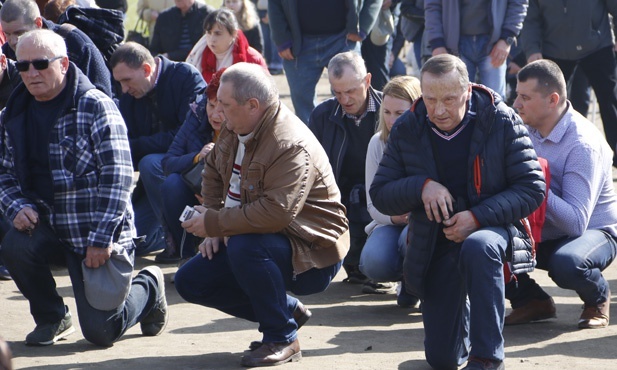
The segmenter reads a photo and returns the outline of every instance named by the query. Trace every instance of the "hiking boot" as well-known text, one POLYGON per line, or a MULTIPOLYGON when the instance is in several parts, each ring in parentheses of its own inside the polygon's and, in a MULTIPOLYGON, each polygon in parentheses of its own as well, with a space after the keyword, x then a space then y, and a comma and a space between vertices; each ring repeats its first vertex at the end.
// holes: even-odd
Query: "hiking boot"
POLYGON ((72 318, 67 306, 65 306, 65 315, 61 320, 55 323, 46 323, 37 325, 35 329, 27 335, 25 344, 32 346, 46 346, 51 345, 60 340, 75 332, 75 328, 72 325, 72 318))
POLYGON ((466 366, 461 370, 505 370, 505 366, 503 361, 485 359, 474 356, 470 356, 466 366))
POLYGON ((168 310, 165 292, 165 285, 163 273, 157 266, 148 266, 139 272, 141 273, 147 273, 156 279, 158 290, 158 294, 156 302, 147 315, 142 319, 140 323, 142 334, 146 336, 157 336, 163 331, 167 324, 168 320, 168 310))
POLYGON ((418 309, 420 304, 419 298, 411 294, 406 292, 404 281, 400 281, 397 287, 397 306, 404 308, 409 308, 418 309))
POLYGON ((385 294, 394 293, 396 290, 397 284, 392 282, 376 282, 372 280, 368 280, 368 281, 364 283, 362 288, 362 292, 366 294, 385 294))
POLYGON ((505 317, 504 325, 515 325, 524 324, 532 322, 544 320, 556 317, 556 308, 553 299, 549 297, 548 299, 534 299, 525 305, 519 308, 513 309, 511 313, 505 317))
POLYGON ((609 293, 607 300, 604 302, 595 306, 589 305, 584 305, 584 309, 580 317, 578 324, 578 328, 583 329, 591 329, 604 328, 609 325, 610 292, 609 293))

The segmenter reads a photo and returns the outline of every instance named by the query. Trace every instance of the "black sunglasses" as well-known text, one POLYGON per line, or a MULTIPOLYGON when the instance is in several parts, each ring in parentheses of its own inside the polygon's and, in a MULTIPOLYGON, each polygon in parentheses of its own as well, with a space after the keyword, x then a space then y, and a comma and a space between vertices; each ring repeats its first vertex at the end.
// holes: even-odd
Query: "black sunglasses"
POLYGON ((18 61, 15 63, 16 69, 20 72, 27 72, 29 69, 29 65, 32 64, 35 69, 41 71, 39 70, 44 70, 48 68, 50 63, 56 60, 63 58, 63 56, 57 56, 51 59, 40 59, 29 61, 18 61))

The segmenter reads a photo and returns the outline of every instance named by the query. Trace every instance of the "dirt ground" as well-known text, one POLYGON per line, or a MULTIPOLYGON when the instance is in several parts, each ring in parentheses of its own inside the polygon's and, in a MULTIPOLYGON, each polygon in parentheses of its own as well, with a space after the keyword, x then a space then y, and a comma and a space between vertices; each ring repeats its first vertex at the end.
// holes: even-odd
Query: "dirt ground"
MULTIPOLYGON (((80 332, 78 320, 73 317, 77 331, 65 340, 49 347, 28 347, 24 345, 25 336, 35 327, 27 303, 12 281, 0 281, 0 335, 8 341, 13 351, 15 369, 105 369, 122 370, 145 369, 240 369, 240 359, 251 340, 262 339, 255 324, 231 317, 212 309, 186 303, 179 297, 170 279, 176 268, 167 265, 163 269, 167 282, 166 286, 170 312, 169 324, 163 334, 157 337, 143 337, 138 326, 131 328, 120 341, 110 348, 98 348, 86 342, 80 332)), ((381 370, 398 369, 429 370, 423 355, 423 330, 419 313, 397 307, 395 303, 395 295, 362 295, 359 286, 342 283, 345 273, 340 273, 326 292, 301 299, 313 311, 313 317, 299 332, 303 358, 301 362, 283 365, 287 369, 377 369, 381 370)), ((581 310, 581 302, 573 292, 557 288, 542 270, 532 274, 556 300, 558 318, 541 323, 505 328, 506 352, 505 364, 508 369, 533 370, 593 369, 617 369, 617 324, 599 330, 578 330, 576 326, 581 310)), ((73 314, 76 310, 67 271, 55 271, 58 289, 73 314)), ((610 282, 612 291, 617 292, 617 268, 615 263, 603 273, 610 282)), ((276 76, 284 100, 290 105, 284 76, 276 76)), ((319 89, 321 99, 327 97, 329 89, 326 81, 322 79, 319 89)), ((137 259, 137 270, 152 262, 153 256, 137 259)), ((616 305, 611 312, 617 318, 616 305)))

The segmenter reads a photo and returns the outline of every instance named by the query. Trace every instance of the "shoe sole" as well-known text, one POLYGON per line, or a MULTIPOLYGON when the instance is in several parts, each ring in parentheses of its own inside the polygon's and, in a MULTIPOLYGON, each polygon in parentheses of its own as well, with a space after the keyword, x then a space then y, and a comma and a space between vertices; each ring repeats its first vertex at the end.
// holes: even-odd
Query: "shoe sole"
POLYGON ((26 341, 25 345, 32 346, 47 346, 52 345, 58 341, 64 339, 71 334, 75 332, 75 328, 72 326, 55 336, 52 340, 43 342, 30 342, 26 341))
POLYGON ((523 325, 525 324, 536 323, 547 320, 556 318, 557 317, 556 313, 552 314, 538 317, 531 320, 520 322, 509 323, 506 321, 504 321, 504 325, 507 326, 523 325))
MULTIPOLYGON (((155 266, 147 266, 141 271, 146 271, 153 276, 157 280, 157 284, 159 289, 159 296, 161 300, 166 308, 165 312, 164 323, 160 330, 156 333, 143 334, 148 336, 156 336, 162 333, 166 327, 168 322, 169 315, 169 311, 167 305, 164 276, 161 269, 155 266)), ((142 334, 143 332, 143 325, 141 325, 142 329, 142 334)))
POLYGON ((286 359, 281 361, 269 363, 261 363, 257 362, 255 363, 251 361, 245 360, 246 356, 242 358, 241 365, 245 367, 257 367, 276 366, 284 364, 290 362, 297 362, 301 360, 302 358, 302 352, 300 351, 296 353, 295 353, 286 359))

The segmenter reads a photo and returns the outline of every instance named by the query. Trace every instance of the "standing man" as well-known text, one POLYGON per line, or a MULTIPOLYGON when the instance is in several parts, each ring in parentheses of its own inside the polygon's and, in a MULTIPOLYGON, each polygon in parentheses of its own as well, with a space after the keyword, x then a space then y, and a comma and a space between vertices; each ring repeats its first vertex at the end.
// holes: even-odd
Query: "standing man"
MULTIPOLYGON (((613 153, 595 126, 577 112, 566 98, 566 84, 564 76, 556 63, 548 60, 538 60, 527 65, 518 73, 517 96, 514 105, 525 123, 530 127, 530 136, 537 154, 547 160, 551 171, 550 187, 547 196, 546 218, 542 232, 542 240, 537 249, 537 267, 547 270, 555 283, 562 288, 575 290, 584 303, 584 309, 578 322, 578 328, 603 328, 609 325, 610 287, 601 272, 611 264, 617 253, 617 197, 614 190, 612 167, 613 153)), ((512 284, 508 286, 507 292, 514 310, 506 317, 505 325, 515 325, 555 317, 555 307, 552 298, 540 288, 538 284, 526 274, 521 274, 517 276, 518 285, 512 284)))
MULTIPOLYGON (((595 93, 599 107, 606 138, 611 150, 615 151, 617 143, 617 60, 610 17, 617 17, 617 0, 563 1, 539 0, 531 0, 521 36, 521 40, 528 63, 543 58, 552 60, 558 64, 567 81, 571 81, 576 69, 581 69, 595 93)), ((571 101, 574 109, 586 113, 587 104, 584 98, 571 101)), ((586 96, 580 92, 574 91, 571 95, 586 96)), ((613 160, 613 166, 617 166, 617 155, 613 160)))
POLYGON ((135 206, 136 226, 138 235, 146 235, 145 242, 137 246, 138 255, 166 248, 164 252, 156 256, 156 261, 162 263, 171 263, 179 261, 179 257, 170 235, 164 227, 161 206, 160 186, 165 179, 161 162, 186 116, 190 105, 197 93, 205 89, 205 83, 200 73, 192 66, 187 63, 173 62, 163 56, 152 57, 149 51, 141 45, 133 42, 127 42, 116 50, 110 60, 114 78, 120 83, 122 90, 119 103, 120 111, 126 123, 134 169, 140 171, 140 178, 133 195, 133 202, 135 206))
POLYGON ((259 323, 259 331, 263 333, 262 341, 250 343, 252 351, 242 358, 242 366, 271 366, 301 359, 297 330, 310 318, 311 313, 298 299, 286 294, 287 289, 297 295, 313 294, 325 290, 340 268, 349 245, 345 212, 326 154, 309 130, 290 110, 280 103, 274 82, 259 65, 239 63, 228 68, 222 75, 217 95, 217 110, 222 111, 226 120, 215 146, 206 158, 202 185, 203 207, 195 207, 199 213, 181 225, 189 232, 206 239, 199 247, 201 254, 194 257, 180 268, 175 277, 175 287, 186 301, 218 309, 231 315, 259 323))
POLYGON ((174 0, 175 5, 163 11, 159 14, 154 27, 150 49, 153 55, 161 54, 165 57, 173 61, 185 61, 192 48, 203 35, 203 23, 208 14, 214 10, 210 6, 195 0, 174 0))
POLYGON ((42 18, 36 2, 29 0, 6 0, 0 11, 0 22, 7 41, 2 47, 3 52, 8 58, 16 60, 15 52, 19 36, 30 30, 39 29, 49 29, 63 37, 65 41, 69 59, 81 70, 96 87, 107 95, 112 97, 111 75, 103 57, 90 38, 80 30, 76 28, 69 29, 42 18))
POLYGON ((336 95, 317 106, 310 116, 309 127, 326 151, 337 183, 341 191, 342 199, 346 207, 349 221, 351 242, 350 250, 344 261, 344 267, 348 275, 347 282, 364 284, 369 283, 366 287, 367 292, 372 293, 368 288, 392 290, 385 284, 371 283, 359 270, 360 255, 367 238, 364 227, 373 220, 368 212, 365 194, 365 167, 368 144, 377 127, 382 98, 382 94, 371 87, 371 74, 367 72, 364 61, 358 53, 352 52, 339 53, 331 59, 328 65, 328 76, 332 92, 336 95))
POLYGON ((102 310, 86 296, 83 268, 98 269, 110 262, 111 252, 132 254, 134 233, 130 195, 133 174, 124 122, 113 101, 95 88, 68 58, 64 39, 50 30, 34 30, 20 36, 17 46, 17 68, 24 80, 11 97, 0 119, 0 208, 13 225, 3 240, 1 254, 17 286, 28 301, 36 327, 26 338, 26 344, 39 346, 52 344, 73 332, 71 314, 56 290, 56 283, 49 268, 51 264, 66 264, 71 280, 82 331, 85 339, 99 346, 110 346, 129 328, 140 321, 143 335, 159 335, 167 323, 167 308, 162 271, 156 267, 148 267, 135 276, 126 299, 114 309, 102 310))
POLYGON ((324 69, 335 54, 352 50, 360 52, 360 42, 365 39, 372 29, 381 8, 382 0, 351 1, 347 0, 300 0, 296 1, 270 0, 268 4, 268 14, 273 40, 283 60, 283 65, 290 90, 291 97, 296 114, 303 122, 308 123, 309 117, 315 106, 315 89, 324 69))
POLYGON ((404 268, 405 280, 408 292, 422 299, 422 311, 425 334, 425 352, 428 363, 436 369, 455 369, 468 359, 467 369, 504 369, 504 341, 502 333, 505 309, 503 264, 507 261, 513 262, 513 271, 533 269, 530 239, 520 220, 530 214, 543 202, 545 185, 541 169, 524 125, 514 111, 505 105, 499 95, 483 86, 470 84, 466 66, 462 60, 448 53, 430 58, 424 65, 421 72, 422 97, 393 127, 381 162, 370 190, 373 205, 384 214, 398 215, 410 212, 410 233, 404 268))
POLYGON ((479 75, 479 82, 497 92, 501 97, 505 99, 507 59, 510 50, 521 30, 527 11, 528 0, 425 0, 425 23, 428 40, 433 56, 448 53, 459 56, 467 66, 469 77, 473 83, 479 75))

